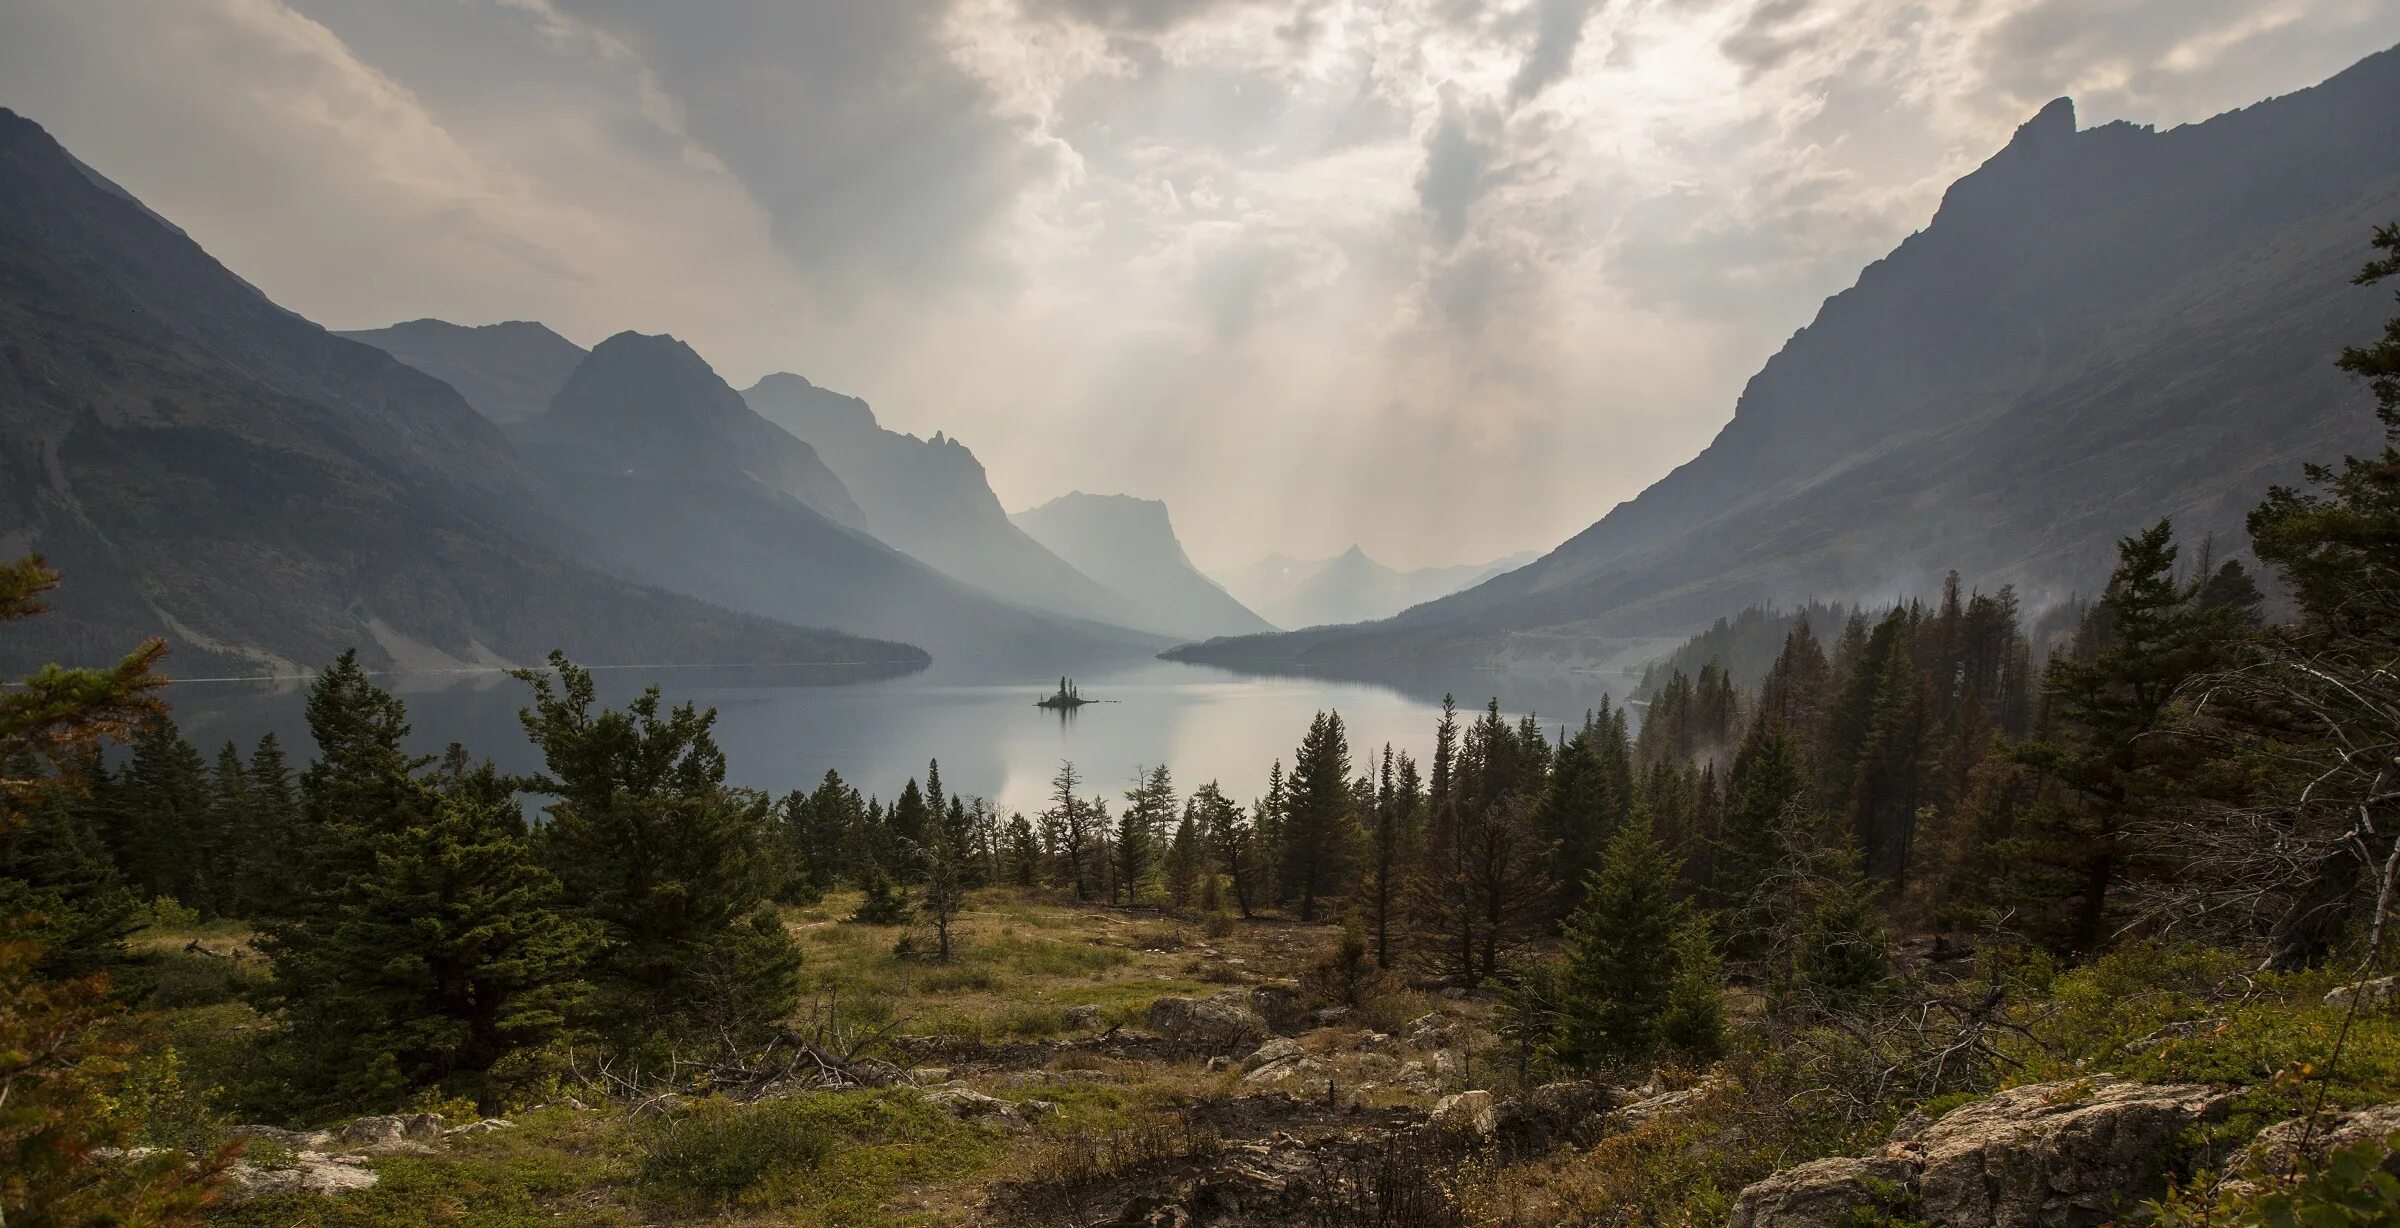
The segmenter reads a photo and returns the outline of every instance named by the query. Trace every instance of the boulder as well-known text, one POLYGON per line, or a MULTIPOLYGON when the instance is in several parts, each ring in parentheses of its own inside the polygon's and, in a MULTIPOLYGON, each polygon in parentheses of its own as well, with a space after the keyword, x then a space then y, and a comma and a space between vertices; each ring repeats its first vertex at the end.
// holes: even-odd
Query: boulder
POLYGON ((1081 1004, 1067 1007, 1063 1013, 1064 1021, 1068 1028, 1080 1031, 1088 1031, 1097 1029, 1102 1025, 1103 1013, 1099 1005, 1081 1004))
POLYGON ((1246 1002, 1238 990, 1205 998, 1161 998, 1152 1002, 1146 1012, 1146 1023, 1150 1030, 1178 1043, 1206 1049, 1228 1052, 1259 1045, 1271 1032, 1265 1019, 1246 1002))
MULTIPOLYGON (((2346 1112, 2328 1112, 2318 1118, 2315 1130, 2307 1129, 2307 1118, 2294 1118, 2268 1127, 2252 1140, 2228 1171, 2248 1175, 2275 1175, 2294 1170, 2295 1161, 2303 1161, 2302 1171, 2307 1171, 2325 1154, 2372 1140, 2381 1143, 2400 1135, 2400 1104, 2384 1104, 2346 1112), (2304 1137, 2307 1155, 2300 1153, 2304 1137)), ((2386 1156, 2384 1170, 2400 1177, 2400 1151, 2386 1156)))
POLYGON ((1296 1060, 1303 1056, 1305 1051, 1295 1039, 1277 1037, 1269 1039, 1241 1061, 1241 1069, 1246 1073, 1276 1063, 1296 1060))
POLYGON ((515 1128, 515 1123, 499 1118, 486 1118, 447 1130, 444 1136, 471 1136, 511 1129, 515 1128))
POLYGON ((1730 1222, 1737 1228, 1815 1228, 1840 1222, 1843 1215, 1891 1214, 1944 1228, 2092 1228, 2164 1190, 2195 1160, 2192 1126, 2222 1117, 2231 1096, 2220 1089, 2196 1085, 2148 1085, 2100 1078, 2017 1088, 1959 1107, 1866 1157, 1817 1161, 1773 1175, 1742 1191, 1730 1222))
POLYGON ((2361 1010, 2376 1010, 2391 1007, 2400 999, 2400 976, 2386 976, 2339 987, 2325 994, 2324 1005, 2339 1010, 2349 1010, 2354 999, 2361 1010))
MULTIPOLYGON (((1011 1129, 1024 1129, 1029 1124, 1019 1105, 965 1087, 945 1087, 926 1092, 923 1097, 927 1103, 961 1121, 984 1121, 1011 1129)), ((1054 1112, 1056 1107, 1040 1101, 1054 1112)))
POLYGON ((1497 1129, 1493 1098, 1488 1090, 1471 1090, 1446 1096, 1437 1102, 1428 1119, 1429 1125, 1440 1131, 1480 1139, 1490 1138, 1497 1129))
POLYGON ((286 1194, 342 1195, 374 1187, 380 1179, 363 1158, 306 1152, 287 1163, 264 1166, 239 1161, 226 1170, 224 1186, 228 1200, 235 1202, 286 1194))
POLYGON ((334 1136, 344 1147, 366 1151, 405 1151, 430 1150, 430 1144, 439 1141, 445 1132, 441 1117, 431 1113, 372 1116, 359 1118, 342 1127, 334 1136))
POLYGON ((1590 1081, 1564 1081, 1547 1084, 1498 1102, 1495 1106, 1496 1132, 1507 1150, 1520 1155, 1538 1154, 1560 1146, 1593 1142, 1615 1098, 1608 1088, 1590 1081))
POLYGON ((1267 1087, 1290 1077, 1314 1083, 1321 1083, 1331 1075, 1331 1069, 1312 1057, 1294 1056, 1275 1061, 1244 1074, 1243 1083, 1267 1087))
POLYGON ((1876 1221, 1873 1217, 1903 1210, 1911 1182, 1918 1172, 1913 1161, 1899 1156, 1879 1155, 1866 1157, 1837 1157, 1815 1161, 1777 1172, 1743 1190, 1728 1222, 1728 1228, 1842 1228, 1876 1221))

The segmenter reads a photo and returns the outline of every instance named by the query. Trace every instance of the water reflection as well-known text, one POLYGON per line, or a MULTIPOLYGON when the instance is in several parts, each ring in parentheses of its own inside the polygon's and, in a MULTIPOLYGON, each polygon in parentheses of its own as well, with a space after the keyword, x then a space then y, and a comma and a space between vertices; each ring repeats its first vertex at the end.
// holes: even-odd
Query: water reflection
MULTIPOLYGON (((1429 673, 1378 680, 1307 675, 1244 675, 1211 667, 1144 660, 1085 663, 1074 671, 1084 708, 1045 711, 1034 704, 1055 686, 1056 669, 1026 677, 965 661, 895 678, 862 679, 786 669, 728 668, 599 671, 594 678, 604 703, 622 704, 656 681, 669 700, 716 707, 731 778, 740 784, 780 791, 813 785, 828 769, 887 799, 936 756, 951 790, 990 797, 1006 808, 1039 809, 1060 760, 1073 760, 1094 789, 1120 793, 1142 767, 1165 763, 1183 790, 1213 778, 1238 799, 1261 793, 1271 761, 1288 758, 1317 710, 1339 710, 1359 760, 1386 742, 1422 758, 1429 756, 1441 694, 1451 690, 1469 710, 1496 694, 1512 716, 1532 711, 1547 725, 1578 722, 1583 711, 1630 684, 1620 675, 1463 672, 1447 679, 1429 673)), ((383 678, 408 704, 414 749, 432 755, 453 739, 513 772, 539 766, 516 716, 529 695, 525 685, 498 673, 383 678)), ((228 738, 245 743, 272 729, 299 758, 308 752, 301 682, 175 683, 169 696, 188 735, 206 750, 228 738)))

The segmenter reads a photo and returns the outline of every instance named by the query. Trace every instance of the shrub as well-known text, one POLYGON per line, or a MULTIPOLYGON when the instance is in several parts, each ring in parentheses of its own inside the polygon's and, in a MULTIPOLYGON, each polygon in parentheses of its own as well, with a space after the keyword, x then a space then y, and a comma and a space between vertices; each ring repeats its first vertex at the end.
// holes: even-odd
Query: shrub
POLYGON ((729 1205, 760 1189, 773 1175, 817 1167, 831 1155, 835 1144, 803 1100, 779 1101, 744 1107, 715 1099, 662 1120, 640 1161, 639 1173, 642 1183, 672 1197, 729 1205))

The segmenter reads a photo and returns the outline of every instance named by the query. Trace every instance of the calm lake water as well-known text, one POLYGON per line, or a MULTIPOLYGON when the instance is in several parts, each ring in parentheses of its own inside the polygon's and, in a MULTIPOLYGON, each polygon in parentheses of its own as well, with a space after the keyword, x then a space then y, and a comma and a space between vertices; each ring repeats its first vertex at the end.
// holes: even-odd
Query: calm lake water
MULTIPOLYGON (((1164 762, 1183 791, 1211 779, 1245 803, 1263 792, 1270 763, 1290 756, 1318 710, 1341 713, 1358 763, 1386 742, 1427 760, 1443 691, 1455 692, 1462 709, 1477 709, 1495 693, 1512 716, 1533 710, 1549 725, 1575 720, 1629 680, 1595 675, 1514 676, 1463 671, 1456 677, 1373 681, 1247 676, 1204 666, 1138 659, 1076 670, 1080 691, 1095 702, 1068 716, 1035 708, 1033 701, 1056 686, 1056 677, 978 676, 970 666, 851 684, 810 683, 768 670, 623 670, 598 673, 602 699, 616 706, 656 681, 670 702, 690 701, 718 710, 717 735, 736 783, 779 792, 814 785, 828 769, 886 799, 938 757, 947 789, 1031 813, 1041 808, 1060 761, 1074 761, 1092 791, 1121 794, 1138 768, 1164 762)), ((432 754, 453 740, 515 772, 540 766, 516 719, 529 689, 504 675, 381 678, 407 703, 417 748, 432 754)), ((183 682, 170 688, 170 701, 187 735, 207 753, 229 738, 246 746, 268 730, 276 732, 297 764, 313 753, 303 717, 304 687, 292 682, 183 682)))

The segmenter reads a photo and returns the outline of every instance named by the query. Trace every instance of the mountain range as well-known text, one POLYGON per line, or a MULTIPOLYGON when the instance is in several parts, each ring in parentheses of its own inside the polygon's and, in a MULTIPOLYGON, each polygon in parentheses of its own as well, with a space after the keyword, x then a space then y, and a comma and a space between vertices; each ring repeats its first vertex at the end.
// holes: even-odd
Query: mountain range
POLYGON ((1613 659, 1630 638, 1683 633, 1745 606, 1932 592, 1947 567, 1988 588, 2015 583, 2031 603, 2096 588, 2107 576, 2116 539, 2170 513, 2187 543, 2240 544, 2242 517, 2271 484, 2297 482, 2304 465, 2373 446, 2377 430, 2363 394, 2331 365, 2342 346, 2375 334, 2389 300, 2349 284, 2375 228, 2400 214, 2400 51, 2383 51, 2317 86, 2166 132, 2120 122, 2078 131, 2071 101, 2049 103, 1997 155, 1950 187, 1932 221, 1834 297, 1748 383, 1729 422, 1703 452, 1534 563, 1378 623, 1180 648, 1178 658, 1277 668, 1359 668, 1371 663, 1591 666, 1613 659))
POLYGON ((1250 610, 1192 565, 1178 539, 1165 503, 1123 495, 1098 495, 1077 491, 1011 516, 1013 524, 1073 567, 1135 603, 1139 625, 1158 628, 1185 640, 1274 631, 1273 625, 1250 610))
POLYGON ((1250 565, 1220 573, 1226 589, 1273 623, 1291 629, 1364 622, 1390 617, 1416 605, 1457 592, 1538 558, 1538 552, 1524 552, 1490 563, 1432 567, 1403 571, 1383 565, 1356 546, 1330 559, 1303 560, 1276 553, 1250 565))
POLYGON ((759 619, 609 575, 587 562, 596 545, 495 427, 442 381, 280 308, 114 184, 87 170, 30 120, 0 114, 0 549, 39 552, 66 576, 48 616, 12 629, 0 648, 7 667, 112 659, 146 635, 166 638, 174 673, 284 671, 321 665, 354 645, 372 665, 431 667, 533 662, 554 646, 590 662, 842 662, 903 669, 925 663, 916 647, 759 619))

